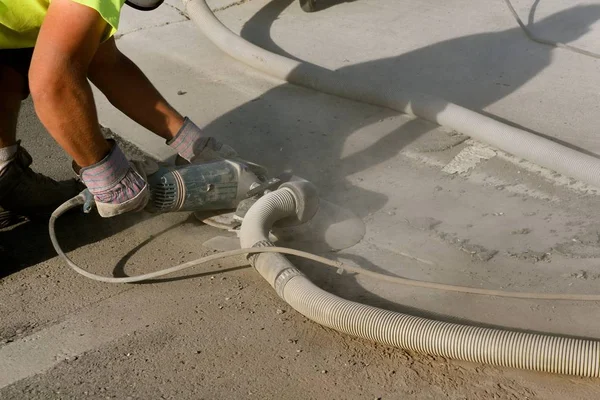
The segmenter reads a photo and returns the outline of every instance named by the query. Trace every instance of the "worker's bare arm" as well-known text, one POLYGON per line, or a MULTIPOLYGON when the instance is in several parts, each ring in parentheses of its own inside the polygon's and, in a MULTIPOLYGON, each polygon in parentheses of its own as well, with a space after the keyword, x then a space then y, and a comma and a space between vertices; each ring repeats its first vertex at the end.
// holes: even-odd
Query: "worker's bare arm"
POLYGON ((99 88, 111 103, 113 105, 129 117, 152 132, 168 140, 172 139, 183 125, 184 119, 161 95, 144 74, 129 58, 119 51, 113 37, 100 45, 90 65, 88 76, 94 85, 99 88))
POLYGON ((38 116, 50 133, 80 166, 88 166, 101 160, 109 151, 109 145, 101 134, 91 88, 87 80, 88 68, 99 46, 107 25, 98 12, 86 6, 67 0, 54 0, 49 7, 37 41, 29 74, 31 93, 38 116))

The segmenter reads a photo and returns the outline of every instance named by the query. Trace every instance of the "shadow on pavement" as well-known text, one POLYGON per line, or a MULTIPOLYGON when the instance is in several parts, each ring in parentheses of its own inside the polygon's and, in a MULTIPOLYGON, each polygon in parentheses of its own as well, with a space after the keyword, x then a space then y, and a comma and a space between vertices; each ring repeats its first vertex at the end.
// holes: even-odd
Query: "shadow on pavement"
MULTIPOLYGON (((47 221, 30 221, 17 226, 9 230, 0 232, 0 278, 4 277, 57 256, 49 237, 47 221)), ((142 214, 134 215, 128 215, 112 219, 105 219, 96 214, 87 215, 77 212, 59 218, 57 225, 57 236, 64 251, 68 252, 86 244, 98 242, 111 236, 148 218, 149 217, 142 214)))
POLYGON ((358 0, 315 0, 315 8, 313 12, 323 11, 324 10, 337 5, 344 3, 348 3, 353 2, 358 0))
MULTIPOLYGON (((327 194, 336 192, 336 188, 351 188, 343 202, 362 217, 378 210, 388 201, 384 195, 355 187, 347 180, 349 176, 395 157, 405 146, 436 127, 422 120, 411 120, 363 149, 349 156, 342 156, 343 147, 350 135, 360 129, 377 123, 380 119, 360 119, 351 114, 351 107, 347 114, 335 116, 332 123, 319 106, 323 94, 284 84, 235 109, 208 125, 208 132, 222 137, 226 142, 235 143, 247 159, 260 160, 274 171, 290 169, 316 183, 321 188, 331 188, 327 194), (235 125, 248 127, 244 132, 232 131, 230 126, 234 121, 235 125), (294 97, 294 91, 300 91, 303 95, 294 97), (266 149, 281 149, 279 152, 266 149)), ((504 31, 471 35, 444 41, 397 56, 349 66, 335 71, 349 79, 368 81, 370 85, 391 91, 421 92, 459 104, 475 110, 481 110, 507 96, 529 81, 550 64, 553 52, 561 50, 531 42, 518 26, 504 31)), ((600 18, 600 4, 574 7, 543 19, 533 25, 532 29, 548 30, 557 25, 564 36, 559 39, 566 44, 587 33, 591 25, 600 18)), ((276 0, 270 2, 247 22, 241 32, 243 37, 264 48, 283 55, 294 57, 277 45, 270 35, 270 27, 293 0, 276 0)))
MULTIPOLYGON (((401 150, 422 135, 435 129, 434 125, 418 119, 409 121, 363 149, 349 156, 343 156, 343 148, 349 136, 361 128, 377 123, 380 119, 358 118, 349 113, 334 117, 335 123, 326 122, 332 118, 319 111, 319 103, 325 95, 284 84, 267 92, 259 98, 238 107, 210 124, 206 130, 223 136, 226 142, 235 143, 247 159, 259 159, 273 170, 293 169, 295 173, 308 179, 325 191, 326 198, 350 209, 362 217, 381 210, 389 199, 384 194, 358 187, 349 180, 349 176, 384 162, 398 155, 401 150), (231 132, 232 120, 239 126, 248 126, 247 132, 231 132), (293 97, 294 91, 302 91, 303 99, 293 97), (280 152, 269 152, 264 149, 282 148, 280 152), (317 126, 332 129, 329 131, 318 131, 317 126), (347 192, 339 198, 338 192, 347 192)), ((553 52, 560 50, 529 41, 519 26, 498 32, 476 34, 447 40, 393 57, 343 67, 335 72, 349 79, 368 81, 370 85, 388 90, 424 93, 476 110, 481 110, 514 92, 551 64, 553 52)), ((548 32, 555 27, 563 36, 557 39, 563 43, 569 43, 583 36, 600 17, 600 5, 583 5, 556 13, 530 25, 530 29, 548 32)), ((463 321, 450 316, 433 315, 426 311, 401 306, 367 291, 352 278, 340 280, 339 275, 328 271, 314 274, 316 281, 338 295, 393 310, 455 322, 465 322, 478 325, 477 321, 463 321)), ((270 32, 273 23, 293 1, 289 0, 276 0, 270 2, 250 19, 240 32, 244 38, 270 51, 297 59, 278 46, 270 32)), ((358 261, 359 265, 384 272, 363 259, 358 261)), ((438 113, 444 110, 442 101, 438 113)), ((315 237, 315 241, 324 239, 315 237)))
MULTIPOLYGON (((50 259, 56 256, 49 237, 47 220, 27 222, 5 230, 0 231, 0 278, 50 259)), ((22 104, 17 133, 24 146, 31 154, 33 158, 33 169, 58 180, 68 179, 74 177, 71 168, 71 160, 50 136, 40 122, 35 113, 31 99, 27 99, 22 104)), ((95 213, 85 214, 74 211, 60 218, 57 223, 57 233, 61 244, 65 250, 69 251, 86 244, 98 242, 140 222, 150 217, 144 214, 128 215, 112 219, 103 219, 95 213)))

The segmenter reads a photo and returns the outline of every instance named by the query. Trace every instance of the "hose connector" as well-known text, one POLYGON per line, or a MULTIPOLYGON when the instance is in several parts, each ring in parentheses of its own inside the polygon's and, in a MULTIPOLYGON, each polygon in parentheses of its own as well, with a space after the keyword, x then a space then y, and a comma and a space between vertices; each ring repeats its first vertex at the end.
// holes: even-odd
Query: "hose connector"
MULTIPOLYGON (((271 241, 267 240, 262 240, 252 245, 252 249, 253 248, 276 247, 275 246, 271 241)), ((255 254, 249 253, 246 257, 250 264, 254 267, 256 259, 259 254, 255 254)))
POLYGON ((293 195, 295 206, 295 215, 290 216, 280 220, 275 224, 279 227, 300 225, 310 221, 316 214, 319 208, 319 195, 316 186, 310 182, 299 178, 295 180, 287 182, 281 185, 280 188, 288 190, 293 195))

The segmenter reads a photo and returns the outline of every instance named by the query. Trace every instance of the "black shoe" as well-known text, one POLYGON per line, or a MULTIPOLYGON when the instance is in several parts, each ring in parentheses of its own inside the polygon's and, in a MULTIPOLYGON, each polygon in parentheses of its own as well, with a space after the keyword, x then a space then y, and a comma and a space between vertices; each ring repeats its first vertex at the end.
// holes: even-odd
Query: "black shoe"
POLYGON ((10 211, 5 211, 0 208, 0 230, 14 226, 27 221, 26 217, 16 214, 10 211))
POLYGON ((77 195, 85 186, 80 182, 74 179, 58 182, 41 174, 34 172, 30 167, 32 160, 31 155, 20 145, 14 159, 3 170, 0 174, 0 206, 4 214, 5 222, 15 216, 25 216, 29 218, 44 217, 49 216, 56 208, 67 200, 77 195))

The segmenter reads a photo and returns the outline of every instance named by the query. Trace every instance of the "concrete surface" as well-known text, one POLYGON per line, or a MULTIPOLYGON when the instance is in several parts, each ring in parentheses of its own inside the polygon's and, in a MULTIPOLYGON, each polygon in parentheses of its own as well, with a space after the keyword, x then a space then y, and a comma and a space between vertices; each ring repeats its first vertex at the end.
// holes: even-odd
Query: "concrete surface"
MULTIPOLYGON (((181 4, 172 0, 153 13, 125 12, 118 43, 176 107, 251 159, 260 161, 276 172, 288 168, 318 184, 324 198, 360 216, 366 234, 356 246, 329 255, 367 268, 419 279, 517 291, 593 293, 597 287, 600 227, 597 190, 512 157, 426 122, 284 84, 252 71, 217 51, 180 12, 181 4)), ((165 282, 116 287, 80 279, 53 256, 44 225, 26 224, 0 234, 4 278, 0 282, 0 361, 0 389, 1 398, 288 398, 551 399, 599 397, 598 381, 496 368, 417 355, 351 338, 317 326, 287 308, 242 258, 205 266, 165 282)), ((600 154, 596 137, 598 97, 598 60, 532 43, 521 33, 502 2, 357 0, 352 2, 327 1, 325 10, 307 15, 292 1, 253 0, 231 4, 225 0, 211 3, 226 24, 260 46, 325 66, 374 84, 432 93, 600 154)), ((395 286, 354 276, 340 276, 300 261, 300 265, 319 285, 342 296, 381 307, 474 324, 597 338, 596 303, 523 301, 469 296, 395 286)), ((61 236, 75 258, 95 273, 139 274, 215 251, 203 242, 220 236, 225 244, 236 240, 183 215, 140 215, 111 220, 73 215, 63 222, 61 236)), ((600 2, 536 1, 534 30, 542 35, 600 52, 600 2)), ((36 167, 61 178, 68 175, 68 161, 44 133, 27 103, 21 119, 21 136, 36 158, 36 167)), ((125 118, 98 96, 101 121, 121 136, 157 158, 171 156, 163 143, 125 118)), ((335 226, 296 246, 313 248, 343 230, 335 226)), ((519 0, 514 4, 525 21, 534 2, 519 0)))

